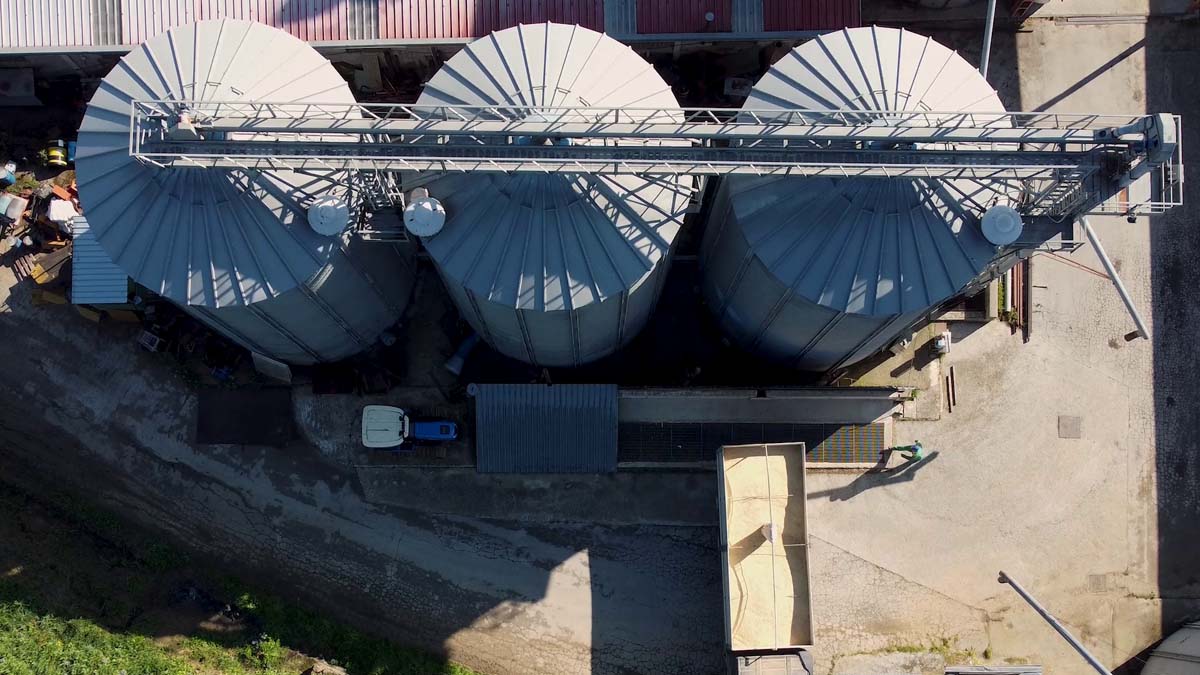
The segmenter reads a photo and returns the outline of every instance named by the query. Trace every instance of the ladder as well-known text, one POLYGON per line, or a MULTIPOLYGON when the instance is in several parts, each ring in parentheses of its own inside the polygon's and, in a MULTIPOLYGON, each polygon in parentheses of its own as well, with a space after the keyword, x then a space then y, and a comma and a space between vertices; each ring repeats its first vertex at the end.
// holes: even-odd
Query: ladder
POLYGON ((362 240, 375 242, 396 243, 409 241, 408 230, 404 227, 402 214, 405 206, 405 199, 395 173, 371 169, 358 172, 358 185, 363 196, 364 212, 357 223, 355 231, 362 240))

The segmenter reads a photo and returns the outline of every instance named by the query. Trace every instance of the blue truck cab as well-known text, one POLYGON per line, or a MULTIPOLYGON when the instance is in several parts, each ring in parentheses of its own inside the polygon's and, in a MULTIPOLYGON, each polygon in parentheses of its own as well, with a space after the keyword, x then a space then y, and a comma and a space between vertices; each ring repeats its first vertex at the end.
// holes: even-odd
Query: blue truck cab
POLYGON ((414 440, 431 441, 448 441, 457 439, 457 424, 447 420, 428 420, 424 421, 413 421, 411 429, 411 436, 414 440))

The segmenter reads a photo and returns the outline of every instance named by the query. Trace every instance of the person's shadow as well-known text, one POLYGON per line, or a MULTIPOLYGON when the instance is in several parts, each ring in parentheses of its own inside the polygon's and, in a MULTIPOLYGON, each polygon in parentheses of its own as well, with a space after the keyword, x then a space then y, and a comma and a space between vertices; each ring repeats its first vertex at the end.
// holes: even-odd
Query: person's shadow
POLYGON ((907 482, 913 480, 917 471, 934 460, 939 455, 937 451, 932 452, 920 460, 909 460, 891 469, 885 468, 891 453, 897 450, 890 449, 883 452, 879 464, 861 475, 849 484, 842 487, 810 492, 808 498, 817 498, 826 497, 831 501, 838 501, 850 499, 866 490, 871 488, 907 482))

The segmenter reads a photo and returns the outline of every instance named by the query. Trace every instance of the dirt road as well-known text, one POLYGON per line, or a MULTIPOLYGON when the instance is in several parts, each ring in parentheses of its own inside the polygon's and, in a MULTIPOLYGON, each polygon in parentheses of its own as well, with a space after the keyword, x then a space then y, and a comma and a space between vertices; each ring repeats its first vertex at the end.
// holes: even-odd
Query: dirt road
POLYGON ((90 324, 67 306, 32 306, 27 282, 15 285, 7 269, 0 269, 0 328, 8 356, 0 374, 1 470, 25 484, 66 481, 86 494, 270 584, 279 593, 302 599, 403 642, 419 645, 489 673, 716 672, 720 666, 722 628, 716 531, 708 528, 626 527, 543 525, 533 528, 510 522, 441 517, 384 508, 366 502, 351 477, 321 459, 315 449, 300 445, 284 450, 239 446, 193 446, 197 400, 160 358, 138 351, 131 328, 90 324))

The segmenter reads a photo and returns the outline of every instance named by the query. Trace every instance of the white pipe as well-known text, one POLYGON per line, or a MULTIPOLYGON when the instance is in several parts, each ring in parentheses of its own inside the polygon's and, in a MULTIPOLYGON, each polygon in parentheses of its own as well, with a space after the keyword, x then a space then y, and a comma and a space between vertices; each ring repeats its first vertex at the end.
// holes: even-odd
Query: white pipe
POLYGON ((980 72, 986 80, 988 71, 994 24, 994 19, 996 8, 996 0, 989 0, 985 24, 984 40, 980 68, 980 72))
POLYGON ((1090 226, 1086 217, 1080 217, 1080 222, 1088 239, 1095 251, 1137 328, 1137 333, 1144 339, 1149 339, 1149 334, 1144 322, 1134 303, 1097 236, 1090 226))
POLYGON ((1013 268, 1009 268, 1004 274, 1005 300, 1003 309, 1006 314, 1012 311, 1013 307, 1013 268))
POLYGON ((1099 675, 1113 675, 1110 671, 1097 659, 1043 607, 1026 591, 1014 580, 1000 570, 998 579, 1000 583, 1009 585, 1020 596, 1057 632, 1076 650, 1099 675))

